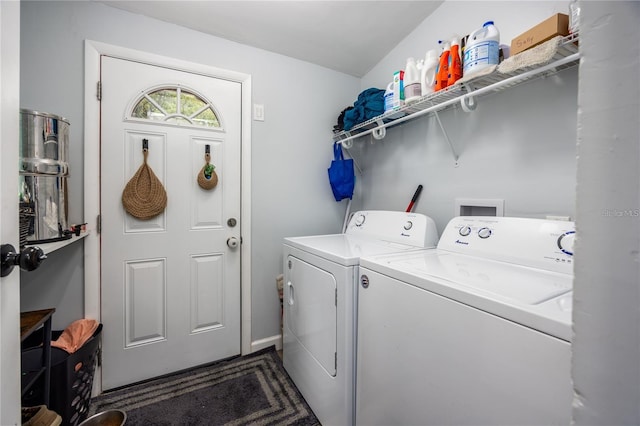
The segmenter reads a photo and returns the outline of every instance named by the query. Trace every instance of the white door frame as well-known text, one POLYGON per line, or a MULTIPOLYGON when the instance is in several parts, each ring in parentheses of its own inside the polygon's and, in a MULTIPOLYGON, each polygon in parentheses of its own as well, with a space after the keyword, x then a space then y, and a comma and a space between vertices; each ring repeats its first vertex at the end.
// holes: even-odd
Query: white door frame
MULTIPOLYGON (((18 199, 15 195, 18 187, 19 129, 20 35, 20 2, 0 0, 0 142, 1 146, 0 167, 2 198, 0 209, 0 243, 13 245, 19 251, 18 212, 18 199)), ((0 391, 0 425, 17 424, 20 420, 21 389, 20 370, 21 355, 20 348, 20 270, 16 266, 11 274, 0 279, 0 381, 2 385, 0 391)))
MULTIPOLYGON (((202 64, 194 63, 136 50, 89 40, 85 40, 84 137, 84 217, 90 231, 84 242, 85 261, 84 312, 86 318, 101 319, 100 282, 100 239, 96 229, 97 218, 100 213, 100 103, 97 99, 97 84, 100 79, 100 55, 107 55, 121 59, 137 61, 145 63, 237 82, 241 84, 241 207, 240 220, 242 244, 241 249, 241 351, 243 355, 251 353, 251 116, 251 75, 226 70, 202 64)), ((100 374, 96 374, 96 389, 101 390, 102 386, 100 374)))

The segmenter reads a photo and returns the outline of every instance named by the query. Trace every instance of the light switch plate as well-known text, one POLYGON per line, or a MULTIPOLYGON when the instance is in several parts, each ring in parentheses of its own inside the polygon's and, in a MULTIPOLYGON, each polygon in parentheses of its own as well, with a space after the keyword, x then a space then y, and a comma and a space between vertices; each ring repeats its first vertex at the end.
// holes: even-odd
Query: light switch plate
POLYGON ((256 121, 264 121, 264 105, 262 104, 253 104, 253 119, 256 121))

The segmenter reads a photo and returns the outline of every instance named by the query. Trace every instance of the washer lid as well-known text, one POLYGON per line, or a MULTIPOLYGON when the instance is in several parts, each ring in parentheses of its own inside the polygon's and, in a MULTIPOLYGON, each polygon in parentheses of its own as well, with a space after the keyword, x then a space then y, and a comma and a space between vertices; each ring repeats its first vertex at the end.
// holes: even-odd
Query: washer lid
POLYGON ((395 269, 399 268, 421 276, 428 275, 452 282, 461 287, 484 295, 510 301, 532 305, 538 304, 555 297, 568 292, 572 290, 572 281, 570 275, 529 268, 507 263, 463 255, 458 255, 437 250, 433 250, 429 252, 404 256, 398 259, 388 261, 389 266, 395 269))
POLYGON ((554 272, 471 256, 456 254, 438 249, 416 251, 402 255, 388 255, 365 257, 360 260, 361 273, 367 273, 363 268, 383 274, 398 280, 506 319, 571 342, 572 275, 554 272))
POLYGON ((285 238, 283 244, 291 246, 345 266, 351 266, 358 265, 359 261, 362 256, 371 256, 401 252, 416 251, 418 247, 407 245, 370 238, 345 234, 333 234, 327 235, 285 238))

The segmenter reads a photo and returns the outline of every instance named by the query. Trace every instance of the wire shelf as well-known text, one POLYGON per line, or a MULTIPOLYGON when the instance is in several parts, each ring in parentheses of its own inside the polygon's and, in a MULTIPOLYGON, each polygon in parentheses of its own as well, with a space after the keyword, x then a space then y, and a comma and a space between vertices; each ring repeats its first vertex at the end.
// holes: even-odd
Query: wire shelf
POLYGON ((333 138, 336 142, 341 143, 348 147, 351 141, 379 130, 395 126, 427 114, 436 112, 451 108, 465 101, 492 93, 496 93, 534 79, 552 75, 569 68, 575 67, 579 63, 578 40, 578 34, 572 34, 562 38, 552 59, 547 64, 524 67, 510 73, 495 72, 473 78, 463 83, 448 87, 437 92, 423 96, 420 100, 393 111, 380 115, 357 125, 348 131, 344 131, 334 134, 333 138))

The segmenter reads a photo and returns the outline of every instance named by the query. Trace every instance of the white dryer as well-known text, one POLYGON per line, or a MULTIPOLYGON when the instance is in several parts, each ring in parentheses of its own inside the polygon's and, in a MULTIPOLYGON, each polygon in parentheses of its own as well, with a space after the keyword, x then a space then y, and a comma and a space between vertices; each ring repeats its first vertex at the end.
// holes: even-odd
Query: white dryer
POLYGON ((570 423, 573 392, 570 375, 572 286, 573 276, 572 254, 575 232, 573 222, 501 217, 459 217, 449 221, 435 250, 424 250, 405 254, 365 257, 361 259, 358 301, 357 394, 356 423, 363 425, 546 425, 570 423))
POLYGON ((394 253, 406 253, 437 244, 437 230, 432 219, 422 214, 384 211, 361 211, 353 214, 344 234, 338 234, 288 238, 284 239, 284 279, 283 364, 286 370, 321 423, 326 426, 354 424, 355 401, 355 371, 357 285, 359 260, 361 256, 394 253))

